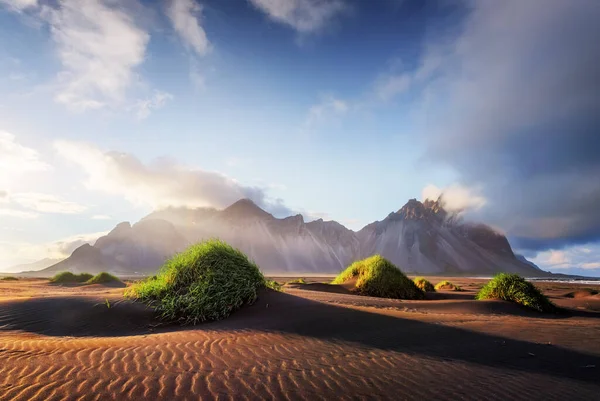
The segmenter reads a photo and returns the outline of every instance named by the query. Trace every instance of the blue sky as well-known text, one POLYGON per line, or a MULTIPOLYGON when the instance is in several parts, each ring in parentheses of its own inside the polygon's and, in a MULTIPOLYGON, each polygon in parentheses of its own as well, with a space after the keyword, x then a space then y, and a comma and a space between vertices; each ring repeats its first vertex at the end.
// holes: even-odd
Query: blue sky
POLYGON ((597 37, 592 18, 599 10, 590 0, 566 10, 560 1, 496 4, 492 2, 384 0, 369 2, 347 0, 149 1, 0 0, 0 158, 0 196, 0 267, 48 256, 59 256, 124 220, 135 221, 154 208, 170 205, 223 207, 246 195, 278 216, 301 212, 307 218, 335 219, 355 230, 398 209, 409 199, 444 192, 451 208, 467 209, 467 214, 506 232, 516 247, 542 266, 563 272, 571 268, 598 274, 600 219, 581 225, 579 213, 547 201, 558 192, 574 195, 556 202, 577 206, 585 193, 598 194, 591 178, 599 167, 593 156, 584 166, 578 154, 597 121, 594 88, 567 79, 569 72, 591 73, 577 61, 597 56, 598 51, 572 50, 582 35, 597 37), (557 175, 549 175, 551 161, 558 158, 553 142, 565 149, 566 125, 547 146, 528 152, 541 155, 537 163, 514 163, 510 157, 523 151, 520 143, 539 143, 540 127, 587 121, 582 134, 569 134, 573 152, 557 175), (531 79, 531 73, 555 83, 570 96, 564 120, 557 121, 546 112, 560 101, 541 78, 531 79), (570 60, 536 74, 529 66, 561 59, 562 54, 570 60), (565 172, 584 173, 577 187, 565 172), (538 199, 538 187, 554 191, 538 199), (529 84, 528 96, 519 92, 529 84), (558 176, 555 185, 543 185, 558 176))

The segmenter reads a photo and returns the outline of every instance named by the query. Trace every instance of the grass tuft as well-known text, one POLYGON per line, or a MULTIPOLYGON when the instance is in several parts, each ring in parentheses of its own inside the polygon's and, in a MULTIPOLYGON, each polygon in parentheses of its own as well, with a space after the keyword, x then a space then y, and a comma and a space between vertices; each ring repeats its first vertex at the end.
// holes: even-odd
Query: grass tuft
POLYGON ((93 278, 93 275, 88 273, 75 274, 67 271, 68 272, 62 272, 57 274, 49 280, 52 283, 58 284, 77 283, 83 283, 93 278))
POLYGON ((242 252, 219 240, 209 240, 192 246, 183 252, 176 255, 165 263, 156 277, 144 280, 129 287, 125 292, 125 296, 154 306, 162 319, 171 321, 175 320, 183 324, 194 324, 205 321, 223 319, 245 304, 252 304, 257 297, 257 291, 262 287, 268 286, 274 288, 272 282, 267 283, 257 265, 251 261, 242 252))
POLYGON ((2 281, 17 281, 18 279, 17 277, 11 276, 5 276, 1 278, 0 279, 2 281))
POLYGON ((476 300, 495 299, 500 299, 517 303, 526 307, 534 309, 540 312, 556 312, 556 306, 536 287, 533 284, 516 274, 510 274, 502 273, 497 275, 482 288, 476 296, 476 300))
POLYGON ((305 284, 307 283, 304 278, 298 278, 287 282, 286 284, 305 284))
POLYGON ((426 279, 422 277, 417 277, 413 280, 415 284, 420 290, 421 290, 425 292, 435 292, 435 289, 431 282, 426 279))
POLYGON ((106 272, 102 272, 86 281, 86 284, 97 284, 116 283, 120 283, 121 281, 120 279, 113 275, 106 272))
POLYGON ((265 280, 265 286, 273 290, 283 292, 283 288, 281 284, 276 281, 272 280, 265 280))
POLYGON ((391 298, 406 299, 420 299, 424 298, 423 292, 403 273, 392 263, 379 255, 375 255, 370 257, 353 263, 333 280, 332 284, 342 284, 352 280, 356 280, 355 291, 362 295, 391 298))
POLYGON ((450 282, 446 280, 445 280, 438 283, 434 287, 436 291, 442 290, 463 291, 461 287, 450 282))

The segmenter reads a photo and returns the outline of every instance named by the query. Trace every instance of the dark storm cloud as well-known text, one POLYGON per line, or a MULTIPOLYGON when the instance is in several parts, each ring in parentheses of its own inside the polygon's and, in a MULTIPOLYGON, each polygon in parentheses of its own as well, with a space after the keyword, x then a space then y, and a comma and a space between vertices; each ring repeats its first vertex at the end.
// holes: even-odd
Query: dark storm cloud
POLYGON ((600 239, 600 67, 600 2, 595 0, 568 2, 562 0, 514 1, 480 1, 469 3, 470 11, 461 34, 450 46, 431 45, 435 51, 425 56, 423 64, 433 57, 443 60, 424 89, 422 115, 429 117, 421 121, 423 130, 429 134, 430 146, 428 157, 456 169, 460 174, 464 184, 482 186, 489 203, 477 216, 505 230, 518 248, 541 249, 600 239))

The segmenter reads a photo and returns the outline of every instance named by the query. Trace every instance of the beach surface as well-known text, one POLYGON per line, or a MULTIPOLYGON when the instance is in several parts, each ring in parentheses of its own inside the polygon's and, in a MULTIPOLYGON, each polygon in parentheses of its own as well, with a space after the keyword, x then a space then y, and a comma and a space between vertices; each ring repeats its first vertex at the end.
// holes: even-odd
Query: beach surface
MULTIPOLYGON (((343 287, 324 284, 331 279, 312 277, 304 284, 285 285, 284 292, 263 291, 253 305, 242 308, 225 320, 186 327, 159 322, 149 307, 122 299, 123 288, 101 286, 55 286, 42 279, 21 279, 17 281, 0 281, 0 400, 83 400, 266 399, 315 400, 408 399, 503 400, 511 399, 592 400, 600 396, 600 286, 565 283, 535 283, 564 311, 555 315, 543 315, 503 301, 474 301, 474 294, 488 280, 461 278, 448 279, 464 288, 463 292, 443 291, 430 294, 420 302, 355 296, 343 287)), ((434 284, 443 278, 429 278, 434 284)))

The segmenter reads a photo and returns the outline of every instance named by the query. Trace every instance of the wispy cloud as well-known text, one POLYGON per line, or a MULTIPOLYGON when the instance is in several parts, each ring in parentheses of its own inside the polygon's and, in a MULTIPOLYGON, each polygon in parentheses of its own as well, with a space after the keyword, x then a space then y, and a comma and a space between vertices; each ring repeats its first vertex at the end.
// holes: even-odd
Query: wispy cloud
POLYGON ((40 214, 31 212, 12 209, 13 208, 0 208, 0 216, 4 216, 11 217, 26 219, 33 219, 39 217, 39 215, 40 214))
POLYGON ((23 193, 9 194, 9 200, 19 205, 24 208, 32 210, 36 212, 43 213, 70 214, 77 214, 85 211, 87 207, 78 203, 64 200, 54 195, 34 192, 27 192, 23 193))
POLYGON ((322 122, 330 121, 347 113, 350 107, 348 102, 330 95, 326 95, 321 98, 320 102, 314 105, 309 108, 305 122, 305 128, 313 128, 318 124, 322 122))
POLYGON ((144 100, 138 100, 133 108, 136 110, 136 115, 138 119, 142 120, 148 117, 151 113, 154 110, 162 108, 167 102, 173 99, 173 95, 169 93, 159 91, 155 91, 152 96, 144 100))
POLYGON ((5 131, 0 131, 0 189, 6 190, 6 186, 18 179, 23 174, 29 172, 49 170, 50 166, 46 162, 42 161, 39 154, 35 149, 24 146, 17 142, 15 135, 5 131))
POLYGON ((26 9, 38 7, 38 0, 0 0, 0 5, 3 4, 15 11, 22 11, 26 9))
POLYGON ((97 215, 93 215, 91 218, 91 219, 96 220, 111 220, 114 218, 110 217, 112 216, 101 214, 97 215))
POLYGON ((192 0, 169 0, 167 7, 167 15, 172 23, 175 30, 183 42, 192 49, 197 55, 202 56, 210 51, 211 46, 206 34, 201 24, 201 17, 202 9, 201 5, 192 0))
POLYGON ((86 176, 85 186, 89 189, 123 197, 134 205, 156 208, 171 206, 202 207, 225 207, 242 198, 249 198, 265 209, 278 214, 291 214, 281 200, 269 198, 264 188, 258 187, 244 186, 234 179, 220 173, 183 165, 168 159, 159 159, 152 163, 144 164, 132 154, 113 152, 105 152, 90 144, 67 141, 56 141, 55 148, 61 156, 81 167, 86 176))
POLYGON ((75 235, 44 243, 38 244, 23 242, 0 241, 0 266, 4 267, 13 264, 31 262, 47 258, 54 259, 62 259, 68 257, 77 248, 87 243, 92 245, 100 237, 107 234, 107 231, 100 232, 88 233, 75 235))
POLYGON ((57 8, 44 5, 41 15, 49 24, 52 38, 57 46, 59 59, 63 68, 58 77, 59 89, 55 99, 74 110, 81 110, 102 108, 109 104, 124 103, 126 91, 136 79, 134 69, 144 61, 146 48, 150 35, 136 24, 134 18, 115 2, 104 0, 88 0, 83 2, 75 0, 63 0, 57 8))
POLYGON ((422 191, 422 200, 436 200, 441 199, 444 208, 449 211, 468 211, 480 209, 488 202, 481 194, 481 188, 472 188, 457 184, 454 184, 444 188, 440 188, 429 183, 422 191))
POLYGON ((557 249, 552 249, 540 252, 534 257, 530 259, 539 266, 543 268, 558 272, 580 271, 584 271, 598 270, 600 274, 600 247, 596 244, 581 246, 575 246, 559 250, 557 249))
POLYGON ((265 13, 272 20, 289 26, 301 33, 310 33, 322 30, 328 23, 348 9, 347 2, 340 0, 249 0, 253 5, 265 13))

